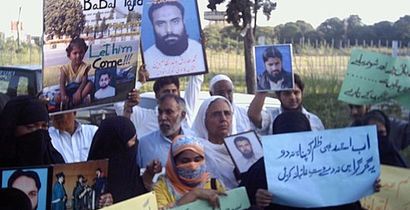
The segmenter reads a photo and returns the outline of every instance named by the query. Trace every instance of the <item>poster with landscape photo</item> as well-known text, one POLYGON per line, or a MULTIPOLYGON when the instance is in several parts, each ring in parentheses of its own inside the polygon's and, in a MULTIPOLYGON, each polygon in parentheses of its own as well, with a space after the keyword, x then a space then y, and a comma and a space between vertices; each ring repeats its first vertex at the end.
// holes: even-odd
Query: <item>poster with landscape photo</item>
POLYGON ((134 87, 137 64, 137 54, 139 50, 140 26, 142 11, 142 2, 125 0, 107 0, 103 1, 95 0, 44 0, 44 7, 43 83, 43 94, 49 100, 48 107, 51 114, 65 112, 113 103, 125 99, 128 92, 134 87), (96 79, 96 72, 105 70, 116 72, 109 77, 110 81, 96 79), (95 98, 96 91, 115 86, 114 94, 104 94, 108 97, 95 98))

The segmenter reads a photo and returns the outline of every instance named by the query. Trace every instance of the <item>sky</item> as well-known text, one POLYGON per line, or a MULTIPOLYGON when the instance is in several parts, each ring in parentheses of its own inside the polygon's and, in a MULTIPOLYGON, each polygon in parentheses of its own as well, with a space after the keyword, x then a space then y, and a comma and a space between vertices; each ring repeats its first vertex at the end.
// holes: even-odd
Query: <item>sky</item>
MULTIPOLYGON (((271 19, 268 22, 264 16, 258 17, 258 26, 275 26, 280 24, 284 24, 288 22, 294 22, 298 20, 303 20, 311 24, 315 28, 327 19, 334 17, 338 17, 342 19, 346 18, 350 15, 359 15, 365 25, 370 25, 385 20, 393 22, 406 15, 410 15, 410 0, 391 0, 387 1, 375 0, 277 0, 277 8, 272 13, 271 19)), ((11 20, 18 20, 18 15, 19 5, 21 5, 21 16, 20 18, 23 24, 25 34, 41 35, 42 31, 42 10, 43 0, 7 0, 2 2, 0 9, 0 32, 5 32, 7 36, 10 32, 10 24, 11 20)), ((202 21, 203 19, 203 12, 210 10, 206 8, 208 0, 197 0, 199 3, 199 10, 202 21)), ((220 5, 216 8, 221 11, 226 9, 226 5, 220 5)), ((202 26, 204 27, 207 23, 203 21, 202 26)))

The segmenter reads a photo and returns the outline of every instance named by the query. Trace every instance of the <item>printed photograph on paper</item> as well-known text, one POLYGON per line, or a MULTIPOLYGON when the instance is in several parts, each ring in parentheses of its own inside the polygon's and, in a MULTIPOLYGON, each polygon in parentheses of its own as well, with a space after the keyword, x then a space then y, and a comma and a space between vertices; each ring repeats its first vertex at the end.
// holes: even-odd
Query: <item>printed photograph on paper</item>
POLYGON ((108 160, 99 160, 95 161, 66 164, 61 164, 53 165, 52 181, 51 204, 52 210, 67 209, 79 210, 90 209, 98 209, 98 199, 100 196, 108 191, 107 186, 108 164, 108 160))
POLYGON ((286 90, 293 89, 294 86, 293 75, 294 74, 292 66, 292 48, 291 44, 283 44, 279 45, 254 46, 255 63, 255 67, 257 79, 257 91, 273 91, 286 90))
POLYGON ((1 172, 2 181, 1 188, 14 188, 18 189, 22 191, 27 195, 30 200, 31 204, 33 210, 44 210, 49 209, 47 203, 47 195, 49 191, 49 169, 46 167, 36 167, 31 168, 25 168, 7 169, 3 169, 1 172))
POLYGON ((144 0, 141 36, 142 53, 143 61, 150 76, 150 79, 153 79, 167 76, 200 74, 207 72, 207 66, 205 52, 202 42, 201 29, 197 4, 197 0, 144 0))
MULTIPOLYGON (((44 0, 44 41, 43 52, 44 56, 43 63, 43 94, 49 100, 48 108, 50 113, 81 109, 98 105, 108 104, 124 100, 128 92, 134 87, 137 64, 137 56, 139 49, 140 28, 142 13, 142 1, 108 0, 103 1, 95 0, 68 0, 64 1, 44 0), (111 88, 101 90, 100 79, 96 73, 106 71, 114 74, 108 74, 111 88)), ((108 75, 103 75, 104 79, 108 75)))
POLYGON ((263 156, 263 152, 261 144, 255 132, 253 130, 248 132, 242 133, 226 137, 224 142, 234 162, 240 173, 244 173, 259 159, 263 156))

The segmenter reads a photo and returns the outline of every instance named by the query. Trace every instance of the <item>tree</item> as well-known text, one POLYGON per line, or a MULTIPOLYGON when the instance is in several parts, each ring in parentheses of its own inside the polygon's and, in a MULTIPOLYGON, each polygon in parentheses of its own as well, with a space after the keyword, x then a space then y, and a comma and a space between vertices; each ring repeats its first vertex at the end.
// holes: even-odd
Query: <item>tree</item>
POLYGON ((360 35, 361 36, 364 30, 369 30, 367 29, 363 29, 364 25, 361 20, 361 18, 357 15, 350 15, 349 17, 343 20, 343 23, 344 35, 343 39, 348 39, 351 41, 353 41, 357 39, 361 39, 360 35))
POLYGON ((279 32, 279 39, 282 43, 291 41, 296 40, 299 38, 300 38, 301 31, 297 25, 295 24, 297 23, 289 22, 284 25, 279 32))
POLYGON ((397 39, 406 42, 404 43, 409 43, 410 41, 410 15, 405 15, 407 16, 402 17, 394 23, 393 28, 394 26, 396 33, 397 31, 397 39))
MULTIPOLYGON (((254 39, 256 31, 257 25, 257 18, 258 12, 261 8, 263 13, 269 20, 271 12, 276 8, 276 2, 273 2, 273 0, 229 0, 226 11, 227 15, 227 21, 233 24, 236 29, 241 30, 245 33, 244 38, 245 71, 246 75, 247 93, 255 93, 255 83, 256 79, 255 77, 254 62, 252 53, 255 40, 254 39), (253 20, 253 26, 251 25, 253 20)), ((217 10, 216 9, 216 5, 225 1, 223 0, 208 0, 209 3, 207 7, 213 11, 217 10)))
POLYGON ((342 39, 345 33, 343 21, 336 17, 328 19, 327 20, 318 26, 317 31, 322 35, 325 40, 329 42, 333 40, 334 41, 338 41, 342 39))
POLYGON ((206 27, 205 27, 203 31, 204 35, 206 38, 206 47, 210 49, 217 50, 220 46, 219 47, 220 32, 222 28, 220 25, 210 25, 206 27))
POLYGON ((394 30, 393 23, 388 21, 380 21, 382 22, 375 23, 372 27, 375 34, 375 38, 376 36, 378 40, 393 40, 394 38, 395 33, 391 33, 395 31, 394 30))
POLYGON ((256 35, 255 38, 257 38, 261 36, 264 36, 265 38, 265 42, 268 44, 274 43, 275 39, 275 37, 273 33, 274 31, 273 27, 267 26, 265 27, 257 27, 256 31, 256 35))
POLYGON ((107 31, 108 27, 108 23, 107 25, 106 20, 105 16, 102 20, 101 25, 100 23, 100 28, 99 28, 101 33, 100 36, 100 38, 104 37, 104 32, 107 31))
POLYGON ((306 34, 310 32, 315 31, 315 30, 312 25, 302 20, 297 20, 295 23, 297 27, 298 27, 300 31, 299 38, 303 38, 304 39, 306 38, 306 34))
POLYGON ((64 35, 72 37, 79 36, 82 32, 84 28, 85 22, 85 16, 83 13, 81 2, 77 0, 50 0, 45 2, 45 8, 44 12, 45 16, 45 33, 49 39, 51 39, 56 36, 59 38, 64 35))

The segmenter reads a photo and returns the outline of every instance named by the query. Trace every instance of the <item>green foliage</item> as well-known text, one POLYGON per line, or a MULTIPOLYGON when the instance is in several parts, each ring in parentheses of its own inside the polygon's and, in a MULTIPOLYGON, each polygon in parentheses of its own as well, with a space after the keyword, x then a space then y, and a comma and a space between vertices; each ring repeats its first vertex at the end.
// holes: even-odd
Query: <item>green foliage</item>
POLYGON ((343 21, 336 17, 328 19, 327 20, 318 26, 317 31, 321 34, 322 34, 324 39, 328 41, 335 40, 340 40, 342 39, 344 34, 345 34, 344 25, 343 21))
POLYGON ((59 38, 64 35, 72 37, 79 36, 82 32, 84 28, 85 22, 85 16, 82 11, 82 6, 80 1, 76 0, 49 0, 45 2, 45 12, 44 10, 45 18, 45 33, 48 39, 52 39, 55 36, 59 38))
POLYGON ((397 21, 395 22, 393 26, 397 34, 397 38, 406 42, 410 42, 410 15, 405 15, 407 16, 402 17, 397 21))
POLYGON ((39 45, 34 44, 22 43, 19 49, 16 41, 11 38, 8 38, 5 40, 0 39, 0 66, 7 65, 41 65, 41 49, 39 45))

